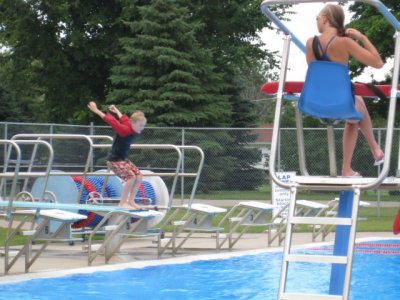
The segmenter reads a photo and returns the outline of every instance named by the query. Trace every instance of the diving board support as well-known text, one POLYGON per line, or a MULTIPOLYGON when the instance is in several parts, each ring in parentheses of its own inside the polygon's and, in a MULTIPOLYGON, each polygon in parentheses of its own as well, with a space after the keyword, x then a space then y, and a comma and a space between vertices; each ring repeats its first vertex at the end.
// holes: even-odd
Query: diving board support
MULTIPOLYGON (((278 238, 278 245, 280 245, 284 239, 284 232, 287 224, 286 213, 289 203, 280 206, 261 202, 259 201, 244 201, 237 204, 229 211, 219 223, 217 227, 223 227, 225 222, 229 221, 229 231, 225 237, 220 240, 219 249, 227 242, 230 251, 238 241, 251 227, 262 226, 268 227, 268 246, 271 246, 274 240, 278 238), (274 214, 273 210, 279 210, 274 214), (235 232, 239 233, 234 237, 235 232)), ((297 216, 302 215, 307 216, 323 209, 327 209, 327 205, 305 200, 297 200, 297 203, 300 208, 296 213, 297 216)), ((302 219, 306 219, 304 216, 302 219)))
MULTIPOLYGON (((237 204, 225 215, 223 219, 219 222, 218 227, 222 227, 226 221, 229 221, 229 231, 225 237, 219 242, 218 248, 221 249, 224 244, 228 241, 228 246, 230 251, 240 238, 247 232, 250 227, 259 226, 277 226, 278 224, 274 222, 275 218, 280 215, 279 213, 269 221, 267 221, 267 215, 268 213, 272 214, 272 211, 278 207, 274 205, 269 204, 256 201, 245 201, 237 204), (244 226, 236 237, 232 237, 234 233, 239 230, 240 226, 244 226)), ((282 212, 287 207, 285 206, 279 211, 282 212)))
MULTIPOLYGON (((116 207, 98 205, 33 202, 13 201, 13 208, 28 208, 23 210, 17 210, 11 214, 11 219, 16 215, 20 215, 25 216, 23 220, 12 232, 11 229, 6 242, 5 251, 6 273, 21 255, 25 254, 26 264, 25 270, 28 272, 29 268, 33 263, 45 249, 51 241, 66 242, 80 240, 72 237, 71 224, 86 219, 87 216, 69 212, 67 210, 85 210, 104 215, 102 220, 90 233, 88 263, 90 265, 100 252, 105 248, 106 259, 106 263, 119 248, 126 239, 125 236, 133 235, 150 236, 143 231, 147 229, 146 222, 156 216, 163 215, 158 211, 149 210, 143 211, 135 211, 123 210, 116 207), (8 254, 11 240, 15 237, 24 224, 28 221, 29 217, 33 218, 33 222, 39 219, 43 219, 32 233, 18 255, 9 263, 8 260, 8 254), (108 222, 108 233, 104 239, 100 248, 92 254, 92 241, 94 236, 103 230, 103 225, 108 222), (35 241, 43 241, 45 242, 32 259, 30 245, 35 241), (50 222, 57 221, 62 222, 53 234, 50 229, 50 222), (131 218, 140 219, 131 226, 131 218), (113 237, 122 236, 118 241, 113 237), (140 228, 141 232, 134 232, 140 228)), ((0 207, 8 207, 8 201, 0 200, 0 207)), ((9 223, 9 228, 11 228, 13 219, 9 223)))
POLYGON ((33 209, 29 209, 27 210, 17 210, 13 212, 9 224, 9 231, 5 243, 5 258, 4 271, 6 275, 19 258, 23 255, 25 256, 25 272, 29 272, 29 269, 32 265, 45 249, 51 241, 60 242, 68 242, 77 240, 81 240, 72 237, 71 228, 72 223, 88 218, 86 216, 56 209, 41 210, 33 209), (19 233, 23 226, 31 218, 33 223, 37 220, 41 220, 35 229, 28 232, 29 236, 23 246, 11 260, 9 259, 10 243, 15 236, 19 233), (33 255, 32 247, 32 243, 36 241, 42 241, 44 242, 37 251, 33 255), (12 222, 17 215, 23 216, 23 218, 16 227, 12 231, 12 222), (50 231, 50 223, 55 221, 60 223, 54 233, 50 231))
MULTIPOLYGON (((195 203, 191 205, 191 209, 187 211, 181 222, 178 222, 174 228, 172 239, 172 244, 173 246, 172 253, 174 256, 177 252, 194 232, 216 232, 216 249, 219 250, 219 232, 225 228, 217 226, 213 226, 213 220, 216 215, 223 213, 227 211, 227 209, 204 204, 195 203), (182 233, 186 233, 182 240, 177 244, 177 240, 182 233)), ((183 206, 187 209, 186 205, 183 206)))
POLYGON ((123 212, 119 211, 111 211, 107 212, 99 223, 91 231, 88 240, 88 265, 91 266, 95 258, 104 251, 105 263, 107 263, 111 258, 120 248, 123 243, 131 236, 151 236, 158 235, 158 232, 153 233, 149 233, 148 230, 147 222, 154 217, 161 215, 161 212, 151 210, 147 211, 127 211, 123 212), (95 249, 93 242, 93 237, 104 230, 105 232, 104 238, 99 247, 95 249), (131 218, 139 219, 132 223, 131 218))
POLYGON ((213 221, 214 217, 221 213, 227 212, 227 209, 199 203, 193 203, 191 204, 186 204, 173 207, 175 210, 165 222, 160 230, 162 233, 167 225, 173 225, 174 227, 171 238, 163 239, 161 233, 158 237, 158 257, 159 259, 169 246, 172 250, 172 255, 176 255, 177 251, 182 248, 185 242, 196 232, 216 232, 216 249, 219 250, 219 232, 223 230, 223 227, 213 226, 213 221), (178 221, 174 221, 175 217, 182 211, 186 212, 184 216, 178 221))

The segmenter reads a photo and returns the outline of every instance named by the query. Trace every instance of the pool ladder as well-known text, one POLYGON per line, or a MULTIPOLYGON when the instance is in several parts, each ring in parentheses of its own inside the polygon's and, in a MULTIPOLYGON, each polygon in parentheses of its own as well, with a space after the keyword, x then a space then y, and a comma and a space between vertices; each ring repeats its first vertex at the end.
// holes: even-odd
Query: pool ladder
MULTIPOLYGON (((279 288, 278 300, 347 300, 349 294, 351 274, 357 222, 358 214, 358 208, 360 195, 360 191, 356 186, 353 192, 354 194, 353 198, 351 216, 349 217, 315 217, 309 216, 303 217, 299 216, 295 216, 297 187, 290 188, 290 201, 287 222, 287 228, 284 248, 282 260, 281 276, 279 288), (342 241, 347 244, 347 251, 340 248, 339 253, 345 251, 347 255, 315 255, 291 254, 291 249, 292 235, 294 227, 301 224, 316 225, 340 225, 349 230, 348 241, 342 241), (334 268, 345 268, 343 281, 333 283, 340 286, 336 290, 342 291, 342 295, 337 295, 334 291, 332 294, 332 275, 331 280, 330 294, 317 294, 291 293, 285 292, 288 268, 289 262, 325 263, 332 263, 332 273, 334 268)), ((338 231, 338 226, 335 230, 338 231)))

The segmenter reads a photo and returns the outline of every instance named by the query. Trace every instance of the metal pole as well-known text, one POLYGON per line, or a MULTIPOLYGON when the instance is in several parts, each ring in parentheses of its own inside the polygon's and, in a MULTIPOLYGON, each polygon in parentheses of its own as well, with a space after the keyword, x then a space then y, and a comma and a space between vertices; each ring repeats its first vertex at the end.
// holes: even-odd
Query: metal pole
MULTIPOLYGON (((94 152, 92 152, 90 164, 90 169, 92 173, 94 170, 94 162, 95 158, 94 156, 94 152)), ((94 136, 94 124, 95 123, 91 122, 90 123, 89 131, 91 136, 94 136)), ((90 150, 93 151, 93 150, 94 149, 90 150)))
MULTIPOLYGON (((377 217, 380 218, 380 207, 381 195, 381 191, 382 190, 378 189, 377 194, 377 217)), ((378 143, 380 147, 381 145, 381 129, 378 129, 378 143)), ((381 167, 379 164, 377 171, 379 177, 379 175, 381 171, 381 167)))
MULTIPOLYGON (((184 202, 184 176, 182 176, 181 179, 181 206, 184 202)), ((183 147, 185 144, 185 128, 182 127, 182 132, 181 143, 183 147)), ((183 149, 181 150, 182 154, 182 166, 181 164, 182 169, 182 173, 184 173, 184 160, 185 150, 183 149)))
POLYGON ((278 136, 278 147, 277 156, 278 160, 277 165, 277 169, 280 173, 282 171, 281 168, 281 163, 280 165, 281 159, 281 131, 280 129, 278 136))
MULTIPOLYGON (((2 192, 2 196, 3 194, 5 198, 6 196, 7 187, 6 189, 7 182, 7 179, 5 178, 1 180, 2 192)), ((7 155, 7 148, 8 148, 5 143, 4 146, 4 150, 3 155, 4 153, 3 164, 3 168, 4 166, 3 172, 6 172, 5 166, 8 165, 8 161, 6 165, 7 155)), ((9 123, 5 122, 4 127, 4 139, 7 140, 8 138, 8 124, 9 123)))
POLYGON ((280 72, 278 92, 277 93, 277 97, 273 127, 273 131, 271 145, 271 152, 270 156, 269 165, 271 179, 279 185, 285 188, 289 188, 292 186, 290 184, 282 182, 276 175, 276 161, 278 153, 280 141, 279 140, 280 128, 283 100, 284 93, 283 92, 286 79, 287 65, 288 65, 290 46, 291 38, 289 34, 284 37, 284 44, 282 52, 281 72, 280 72))

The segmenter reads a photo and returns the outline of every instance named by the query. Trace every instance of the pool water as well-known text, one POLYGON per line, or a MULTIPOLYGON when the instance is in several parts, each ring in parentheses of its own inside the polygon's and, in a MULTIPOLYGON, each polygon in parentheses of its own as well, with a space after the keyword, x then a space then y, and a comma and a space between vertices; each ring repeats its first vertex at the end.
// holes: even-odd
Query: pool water
MULTIPOLYGON (((29 280, 10 284, 0 285, 0 299, 105 299, 109 298, 116 299, 248 299, 276 299, 278 290, 281 264, 281 252, 267 252, 262 254, 241 256, 227 259, 195 261, 190 263, 154 266, 139 269, 133 268, 115 271, 97 272, 86 274, 77 274, 53 278, 29 280)), ((400 299, 400 240, 386 240, 376 242, 362 243, 357 246, 354 257, 353 270, 350 293, 350 299, 361 300, 386 300, 400 299)), ((328 294, 330 271, 330 264, 289 263, 287 291, 292 292, 315 293, 328 294)), ((297 250, 302 253, 329 254, 333 251, 331 246, 322 248, 297 250)))

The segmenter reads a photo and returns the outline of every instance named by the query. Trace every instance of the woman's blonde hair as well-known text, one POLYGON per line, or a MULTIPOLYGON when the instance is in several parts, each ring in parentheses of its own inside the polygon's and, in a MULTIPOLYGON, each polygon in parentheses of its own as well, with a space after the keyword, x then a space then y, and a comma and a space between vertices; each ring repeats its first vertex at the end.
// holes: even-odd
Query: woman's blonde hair
POLYGON ((327 4, 321 11, 321 15, 322 15, 326 16, 331 26, 337 29, 339 37, 340 36, 344 36, 345 34, 344 20, 345 18, 344 12, 342 7, 339 5, 327 4))
POLYGON ((136 111, 130 116, 130 120, 133 121, 146 122, 147 120, 144 113, 141 111, 136 111))

